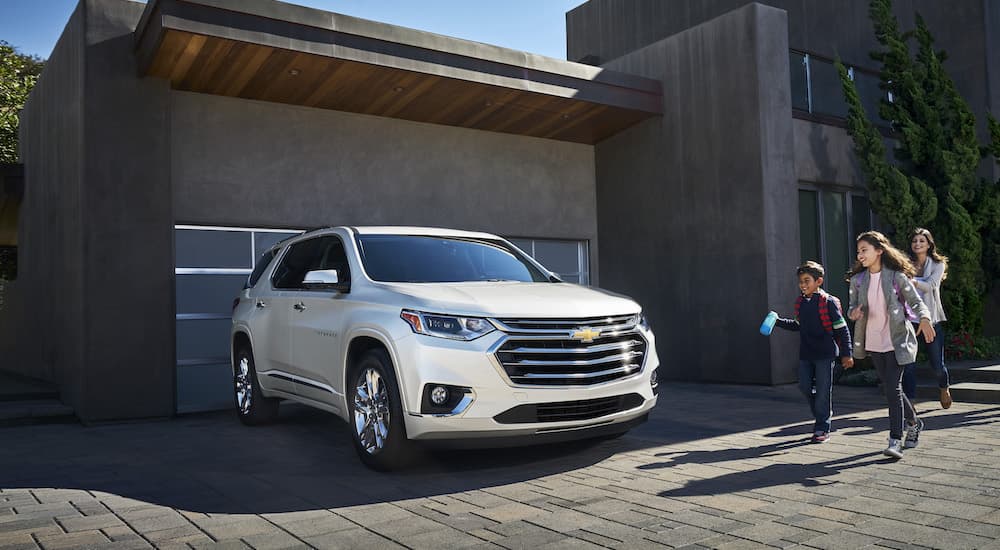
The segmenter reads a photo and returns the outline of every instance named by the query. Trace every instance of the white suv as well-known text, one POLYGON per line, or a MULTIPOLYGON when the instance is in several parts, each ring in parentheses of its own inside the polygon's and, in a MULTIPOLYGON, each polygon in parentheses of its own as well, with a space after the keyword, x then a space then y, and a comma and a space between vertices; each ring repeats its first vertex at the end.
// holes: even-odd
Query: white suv
POLYGON ((236 407, 243 423, 256 424, 275 418, 279 399, 289 399, 331 412, 352 424, 355 447, 362 461, 374 469, 390 469, 404 462, 411 440, 437 440, 481 446, 520 444, 619 435, 643 421, 656 402, 658 361, 653 336, 636 302, 617 294, 564 282, 504 239, 490 234, 429 228, 383 227, 338 227, 312 231, 287 240, 266 251, 235 303, 231 336, 236 407))

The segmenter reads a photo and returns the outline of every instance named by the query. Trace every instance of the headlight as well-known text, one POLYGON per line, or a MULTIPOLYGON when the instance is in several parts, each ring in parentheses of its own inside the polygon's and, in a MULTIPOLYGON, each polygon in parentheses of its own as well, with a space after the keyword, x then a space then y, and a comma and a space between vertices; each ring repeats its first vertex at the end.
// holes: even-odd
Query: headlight
POLYGON ((402 310, 400 317, 407 322, 415 333, 444 338, 470 341, 496 330, 494 326, 486 319, 470 317, 463 317, 437 314, 408 310, 402 310))

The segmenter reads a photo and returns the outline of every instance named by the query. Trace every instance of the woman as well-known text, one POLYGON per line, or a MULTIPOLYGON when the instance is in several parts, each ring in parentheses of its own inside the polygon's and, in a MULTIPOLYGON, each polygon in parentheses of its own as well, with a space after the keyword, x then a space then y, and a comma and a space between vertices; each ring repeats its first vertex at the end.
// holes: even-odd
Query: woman
MULTIPOLYGON (((941 325, 946 319, 940 296, 940 286, 947 276, 947 265, 948 259, 937 251, 934 239, 930 231, 923 228, 915 228, 911 238, 910 259, 916 271, 913 283, 931 314, 931 319, 936 336, 933 341, 927 343, 926 351, 931 365, 937 374, 941 407, 947 410, 953 404, 949 388, 950 377, 944 361, 944 335, 941 325)), ((905 367, 902 383, 904 391, 910 399, 915 398, 916 384, 916 364, 910 364, 905 367)))

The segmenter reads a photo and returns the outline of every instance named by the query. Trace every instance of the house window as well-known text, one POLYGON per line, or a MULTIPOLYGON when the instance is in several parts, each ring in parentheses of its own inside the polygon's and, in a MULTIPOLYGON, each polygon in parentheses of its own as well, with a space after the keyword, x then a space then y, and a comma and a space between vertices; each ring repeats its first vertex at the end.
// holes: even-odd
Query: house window
MULTIPOLYGON (((802 52, 790 51, 790 72, 792 109, 818 115, 846 118, 848 114, 848 108, 843 94, 842 83, 833 61, 802 52)), ((882 98, 892 101, 891 95, 880 90, 880 80, 877 73, 848 65, 848 76, 855 84, 868 118, 877 124, 885 126, 889 124, 879 116, 879 105, 882 98)))
POLYGON ((872 217, 868 200, 864 195, 837 189, 819 188, 805 188, 799 190, 800 250, 802 262, 811 260, 820 262, 825 268, 824 286, 827 291, 837 296, 845 303, 848 299, 848 287, 844 277, 855 261, 855 241, 857 234, 872 229, 872 217))
POLYGON ((589 254, 588 241, 520 238, 510 238, 509 241, 539 262, 549 270, 555 272, 563 281, 586 285, 590 285, 589 266, 589 254))

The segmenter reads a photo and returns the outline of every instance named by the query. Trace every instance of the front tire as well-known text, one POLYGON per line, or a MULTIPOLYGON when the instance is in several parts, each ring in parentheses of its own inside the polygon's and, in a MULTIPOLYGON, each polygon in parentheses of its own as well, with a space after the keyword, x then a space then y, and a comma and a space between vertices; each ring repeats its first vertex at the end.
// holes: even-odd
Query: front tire
POLYGON ((234 379, 234 399, 238 415, 241 422, 246 425, 258 425, 273 421, 278 416, 279 399, 265 397, 261 391, 251 350, 245 346, 238 350, 235 358, 234 379))
POLYGON ((348 379, 349 394, 348 399, 352 414, 352 437, 356 451, 361 461, 370 468, 380 471, 392 470, 405 464, 410 445, 406 433, 400 395, 391 361, 384 350, 375 349, 365 353, 350 371, 348 379))

